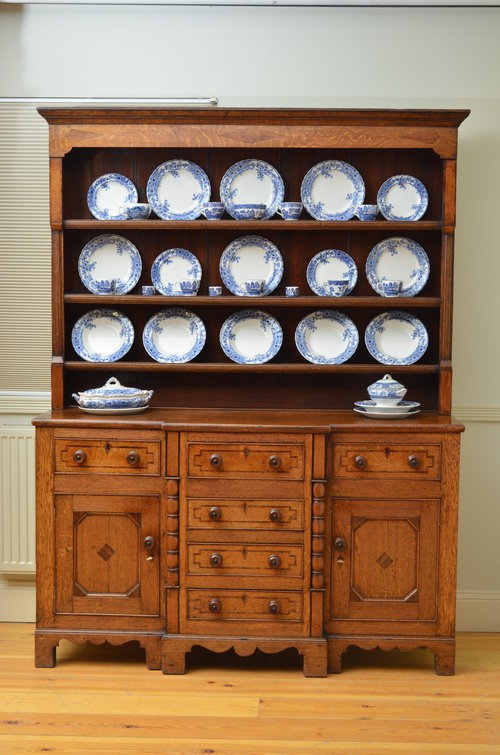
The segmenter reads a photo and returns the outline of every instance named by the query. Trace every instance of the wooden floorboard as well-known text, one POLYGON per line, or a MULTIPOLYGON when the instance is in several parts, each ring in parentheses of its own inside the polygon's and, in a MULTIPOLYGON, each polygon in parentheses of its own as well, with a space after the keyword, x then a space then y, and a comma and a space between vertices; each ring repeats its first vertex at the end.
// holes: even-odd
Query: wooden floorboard
POLYGON ((303 677, 301 659, 292 651, 274 656, 261 654, 241 659, 232 653, 210 654, 200 649, 188 656, 186 675, 171 677, 145 667, 143 651, 133 643, 124 647, 76 645, 63 641, 57 651, 57 666, 52 669, 35 669, 33 661, 33 624, 0 624, 0 755, 18 755, 22 753, 153 755, 300 755, 356 753, 500 753, 500 634, 463 633, 458 635, 456 676, 439 678, 433 671, 433 655, 424 649, 407 653, 351 650, 344 656, 343 673, 319 679, 303 677))

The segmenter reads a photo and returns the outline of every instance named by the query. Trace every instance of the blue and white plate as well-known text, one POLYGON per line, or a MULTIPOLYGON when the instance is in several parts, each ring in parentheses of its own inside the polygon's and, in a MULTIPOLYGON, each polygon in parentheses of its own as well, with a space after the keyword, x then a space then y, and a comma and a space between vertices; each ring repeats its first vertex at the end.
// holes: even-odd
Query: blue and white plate
POLYGON ((220 344, 225 354, 233 361, 239 364, 262 364, 273 358, 278 352, 282 345, 283 335, 281 327, 278 321, 266 312, 255 310, 242 310, 233 314, 223 323, 220 333, 220 344))
POLYGON ((395 414, 400 414, 414 412, 418 410, 420 406, 419 402, 405 400, 401 400, 398 404, 387 406, 382 406, 374 400, 369 399, 354 402, 355 407, 362 411, 370 414, 375 413, 388 415, 395 414))
POLYGON ((151 270, 151 278, 154 285, 159 293, 168 296, 177 296, 183 293, 180 285, 181 281, 188 281, 193 284, 193 288, 197 291, 201 280, 202 270, 200 263, 194 254, 187 250, 182 248, 173 248, 161 252, 154 261, 151 270))
POLYGON ((344 295, 348 295, 353 289, 357 281, 358 273, 356 265, 353 259, 345 252, 335 249, 328 249, 320 252, 313 257, 308 265, 306 274, 308 283, 312 291, 320 296, 331 296, 331 282, 335 280, 344 280, 348 282, 344 295))
POLYGON ((193 220, 200 216, 205 205, 210 200, 211 188, 209 178, 202 168, 189 160, 175 159, 166 162, 158 166, 149 177, 146 190, 148 201, 159 218, 167 220, 193 220))
POLYGON ((254 159, 247 159, 238 162, 228 169, 221 180, 220 189, 220 197, 225 206, 227 211, 233 218, 238 218, 235 209, 236 204, 263 204, 267 207, 261 219, 268 219, 275 214, 284 197, 284 186, 282 178, 276 169, 265 161, 254 159))
MULTIPOLYGON (((419 403, 414 407, 400 407, 398 406, 390 408, 398 411, 388 412, 386 411, 387 407, 369 407, 357 406, 364 402, 355 402, 354 411, 359 413, 371 419, 379 419, 392 420, 408 418, 420 412, 419 403)), ((401 402, 404 403, 413 403, 411 402, 401 402)))
POLYGON ((377 202, 381 213, 385 219, 393 221, 417 221, 424 215, 428 205, 428 191, 421 181, 412 176, 401 174, 390 177, 384 182, 378 191, 377 202))
POLYGON ((365 184, 360 174, 351 164, 338 160, 328 160, 317 164, 309 170, 302 181, 301 190, 302 203, 311 216, 318 220, 335 220, 339 221, 348 220, 353 217, 359 205, 363 204, 365 196, 365 184))
POLYGON ((397 280, 401 282, 400 296, 412 297, 421 291, 427 282, 430 270, 430 265, 428 257, 423 247, 413 240, 403 237, 392 237, 384 240, 373 247, 367 259, 366 266, 366 273, 368 281, 376 293, 384 296, 383 280, 397 280))
POLYGON ((190 311, 180 308, 170 308, 157 313, 147 322, 143 332, 143 344, 148 354, 156 361, 162 363, 186 363, 195 358, 201 352, 206 340, 206 330, 202 320, 190 311))
POLYGON ((340 364, 348 360, 356 351, 359 341, 358 331, 353 321, 343 313, 334 310, 324 309, 309 314, 300 321, 295 332, 295 342, 298 350, 305 359, 315 364, 340 364))
POLYGON ((410 313, 395 310, 382 313, 373 319, 368 325, 365 332, 365 343, 370 354, 379 362, 386 365, 408 365, 417 362, 425 353, 428 346, 428 333, 422 322, 410 313))
POLYGON ((138 250, 129 240, 121 236, 112 234, 104 234, 93 239, 85 245, 80 254, 78 264, 78 270, 81 280, 89 291, 94 294, 125 294, 132 290, 139 280, 142 269, 142 261, 138 250))
POLYGON ((126 207, 127 204, 135 204, 138 200, 138 195, 137 190, 132 181, 123 175, 116 173, 108 173, 99 177, 93 182, 88 190, 87 197, 87 202, 90 212, 96 219, 103 220, 124 220, 128 218, 126 207))
POLYGON ((134 340, 134 331, 131 321, 122 313, 112 309, 97 309, 89 312, 78 319, 72 330, 72 345, 78 355, 83 359, 89 362, 114 362, 123 357, 130 349, 134 340))
POLYGON ((236 239, 228 245, 221 255, 219 266, 221 278, 226 287, 234 294, 238 296, 249 296, 246 286, 246 280, 262 280, 262 288, 258 295, 266 295, 272 292, 280 283, 283 273, 283 259, 277 247, 267 239, 256 235, 248 235, 236 239))

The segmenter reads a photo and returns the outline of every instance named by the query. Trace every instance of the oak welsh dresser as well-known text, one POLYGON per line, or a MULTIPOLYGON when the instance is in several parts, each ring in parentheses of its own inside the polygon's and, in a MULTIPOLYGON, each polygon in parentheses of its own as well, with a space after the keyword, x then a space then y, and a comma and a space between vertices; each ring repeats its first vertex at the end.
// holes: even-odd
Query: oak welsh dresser
POLYGON ((53 309, 52 410, 35 419, 37 456, 37 589, 36 666, 53 666, 59 641, 122 644, 135 639, 144 649, 148 668, 183 674, 186 656, 195 646, 247 655, 258 649, 268 654, 295 647, 308 677, 341 671, 341 657, 349 646, 431 650, 438 675, 454 673, 459 444, 462 427, 451 419, 452 371, 452 287, 458 128, 468 110, 375 110, 172 108, 87 108, 41 108, 49 126, 53 309), (263 160, 280 172, 287 200, 300 200, 303 177, 323 160, 341 160, 355 167, 363 177, 367 202, 376 202, 378 188, 389 178, 403 173, 424 183, 429 197, 426 215, 415 221, 317 220, 304 211, 300 219, 289 223, 277 215, 264 220, 188 219, 96 220, 87 208, 87 188, 100 176, 114 171, 131 179, 145 202, 147 180, 158 165, 175 158, 192 161, 207 173, 215 201, 225 172, 240 160, 263 160), (237 238, 255 233, 278 247, 285 266, 280 284, 266 297, 236 296, 223 285, 222 296, 209 296, 209 286, 222 285, 219 263, 224 249, 237 238), (143 269, 136 286, 125 294, 94 295, 82 284, 77 267, 82 248, 99 234, 126 236, 140 251, 143 269), (407 237, 424 247, 430 263, 428 282, 414 297, 383 297, 374 292, 365 275, 366 259, 375 245, 390 237, 407 237), (140 335, 150 318, 169 307, 187 308, 203 321, 207 338, 201 353, 186 363, 160 363, 147 354, 140 335), (335 310, 353 319, 360 336, 354 355, 340 364, 310 362, 295 347, 297 323, 316 310, 335 310), (362 338, 369 323, 382 312, 404 311, 424 322, 430 343, 415 363, 386 366, 372 357, 362 338), (264 310, 279 322, 284 337, 280 350, 266 363, 236 363, 220 347, 220 329, 229 316, 243 309, 264 310), (104 306, 123 313, 133 324, 134 342, 126 355, 112 363, 83 360, 72 347, 72 329, 82 314, 104 306), (151 284, 151 267, 158 254, 173 247, 191 250, 202 266, 201 286, 197 296, 142 296, 142 286, 151 284), (73 405, 72 393, 103 385, 112 375, 126 385, 155 390, 148 410, 134 415, 87 414, 73 405), (307 283, 307 266, 316 253, 328 249, 345 250, 355 262, 359 277, 352 293, 336 298, 313 294, 307 283), (388 372, 408 388, 407 398, 421 403, 421 412, 392 422, 353 412, 354 401, 367 398, 367 386, 388 372), (299 286, 299 296, 285 296, 285 286, 299 286))

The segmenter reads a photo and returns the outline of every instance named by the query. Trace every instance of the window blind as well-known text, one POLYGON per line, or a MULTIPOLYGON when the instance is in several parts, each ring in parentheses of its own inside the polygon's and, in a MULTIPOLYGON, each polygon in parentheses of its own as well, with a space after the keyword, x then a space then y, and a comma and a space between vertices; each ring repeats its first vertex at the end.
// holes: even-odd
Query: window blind
POLYGON ((51 264, 49 214, 48 126, 32 103, 6 103, 0 102, 0 390, 50 391, 51 331, 51 264))

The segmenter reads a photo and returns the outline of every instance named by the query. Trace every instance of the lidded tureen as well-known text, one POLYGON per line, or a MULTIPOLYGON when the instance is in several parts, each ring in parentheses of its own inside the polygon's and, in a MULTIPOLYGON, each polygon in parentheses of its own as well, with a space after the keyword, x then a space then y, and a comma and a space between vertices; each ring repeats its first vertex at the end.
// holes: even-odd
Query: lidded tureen
POLYGON ((71 394, 81 408, 92 409, 121 409, 146 407, 153 394, 153 391, 124 386, 114 377, 110 377, 103 387, 89 389, 82 392, 71 394))
POLYGON ((371 399, 381 406, 389 406, 398 404, 404 397, 407 391, 404 385, 393 379, 390 374, 385 374, 382 378, 376 381, 372 384, 368 386, 368 393, 371 399))

